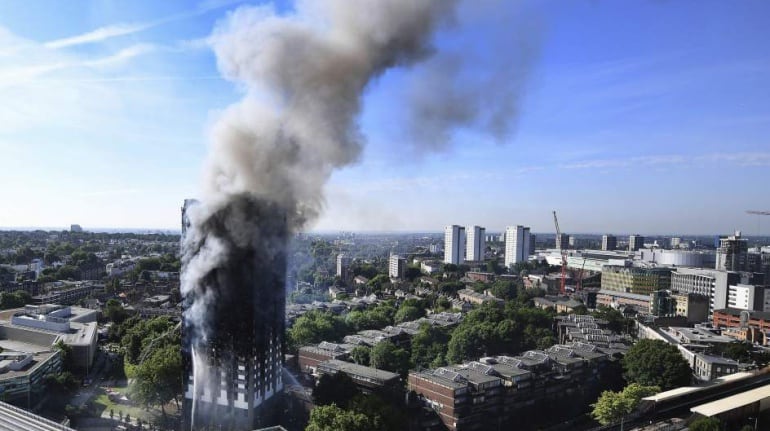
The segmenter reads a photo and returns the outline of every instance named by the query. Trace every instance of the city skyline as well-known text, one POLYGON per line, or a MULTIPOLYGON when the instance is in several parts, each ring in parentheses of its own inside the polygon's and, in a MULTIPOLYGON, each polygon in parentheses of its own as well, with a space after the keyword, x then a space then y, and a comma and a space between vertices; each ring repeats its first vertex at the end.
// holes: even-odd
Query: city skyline
MULTIPOLYGON (((482 68, 514 70, 503 77, 520 82, 520 100, 508 119, 515 130, 500 142, 470 126, 452 130, 445 145, 407 144, 406 119, 397 114, 405 96, 400 91, 420 69, 388 72, 366 91, 360 125, 368 143, 357 164, 334 173, 327 187, 325 211, 308 231, 436 231, 449 224, 486 226, 492 233, 517 222, 531 227, 533 232, 552 232, 550 211, 556 209, 568 233, 729 234, 738 228, 747 236, 770 235, 770 224, 745 213, 745 209, 768 210, 764 191, 770 159, 766 138, 770 125, 770 109, 763 102, 770 91, 767 41, 770 32, 760 20, 770 9, 764 2, 704 3, 697 9, 666 2, 558 4, 524 2, 498 19, 486 14, 500 2, 463 3, 454 30, 443 29, 435 40, 440 52, 458 52, 475 57, 459 84, 471 89, 482 68), (515 32, 499 24, 503 18, 517 24, 515 32), (492 56, 503 46, 510 55, 492 56)), ((36 8, 10 3, 0 5, 0 96, 14 102, 0 109, 0 151, 10 163, 0 175, 7 188, 0 225, 7 228, 82 225, 86 228, 177 229, 180 201, 198 194, 198 180, 207 147, 208 126, 221 110, 241 97, 241 90, 221 77, 206 39, 228 12, 255 2, 223 1, 128 4, 85 2, 76 10, 52 1, 40 1, 36 8), (40 15, 31 9, 48 9, 53 13, 40 15)), ((279 11, 291 7, 279 2, 279 11)))

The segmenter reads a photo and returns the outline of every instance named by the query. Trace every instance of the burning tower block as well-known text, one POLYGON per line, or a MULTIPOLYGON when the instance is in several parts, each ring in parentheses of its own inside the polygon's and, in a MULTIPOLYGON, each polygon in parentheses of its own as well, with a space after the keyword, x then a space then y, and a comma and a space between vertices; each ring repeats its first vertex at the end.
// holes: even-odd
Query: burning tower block
POLYGON ((283 389, 282 379, 285 325, 285 295, 286 247, 288 236, 285 214, 279 207, 244 195, 229 200, 227 205, 199 220, 192 220, 197 201, 186 200, 182 209, 183 275, 185 306, 183 317, 183 358, 185 371, 185 392, 183 418, 183 430, 242 430, 277 424, 280 413, 277 396, 283 389))

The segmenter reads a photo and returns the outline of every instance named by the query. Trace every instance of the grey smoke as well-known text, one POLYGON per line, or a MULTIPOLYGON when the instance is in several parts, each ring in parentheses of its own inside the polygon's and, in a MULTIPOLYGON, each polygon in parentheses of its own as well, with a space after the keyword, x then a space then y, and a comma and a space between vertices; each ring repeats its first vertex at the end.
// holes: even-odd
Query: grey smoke
POLYGON ((431 38, 436 28, 450 17, 455 0, 319 0, 298 2, 296 14, 278 15, 271 6, 239 8, 218 25, 210 39, 220 69, 225 77, 241 85, 245 93, 243 100, 227 109, 213 127, 211 138, 212 145, 204 179, 204 195, 207 202, 221 202, 229 196, 244 192, 279 203, 287 209, 292 227, 298 227, 317 215, 323 204, 323 186, 333 170, 357 161, 364 140, 357 123, 363 92, 370 82, 391 67, 412 64, 431 55, 431 38))
MULTIPOLYGON (((214 393, 216 383, 208 377, 220 374, 213 370, 206 344, 222 342, 211 354, 222 356, 221 350, 236 346, 240 307, 244 314, 262 313, 265 300, 273 312, 281 308, 275 298, 284 292, 265 293, 284 280, 288 235, 318 215, 323 203, 323 187, 333 170, 357 161, 364 140, 357 123, 365 88, 388 68, 411 65, 431 55, 431 38, 436 28, 451 16, 455 0, 318 0, 298 2, 295 14, 279 15, 272 6, 240 7, 218 24, 210 39, 222 75, 240 86, 245 97, 225 110, 213 125, 210 138, 211 146, 203 177, 203 202, 188 209, 189 227, 184 235, 182 289, 185 300, 185 328, 193 362, 194 410, 199 392, 214 393), (258 268, 263 280, 253 279, 258 268)), ((275 348, 281 343, 275 332, 266 339, 257 330, 258 343, 239 350, 257 350, 263 356, 269 340, 275 348)), ((282 328, 284 317, 268 316, 282 328)), ((204 411, 205 420, 217 420, 204 411)), ((259 365, 268 362, 259 356, 259 365)))
POLYGON ((520 117, 521 109, 540 52, 542 24, 537 14, 523 7, 516 7, 506 0, 478 0, 463 3, 458 14, 459 26, 473 26, 478 39, 471 40, 452 40, 452 32, 447 32, 450 49, 443 50, 415 67, 408 77, 405 95, 405 111, 406 137, 418 152, 444 150, 451 144, 455 132, 466 130, 490 137, 499 143, 507 143, 513 135, 520 117))

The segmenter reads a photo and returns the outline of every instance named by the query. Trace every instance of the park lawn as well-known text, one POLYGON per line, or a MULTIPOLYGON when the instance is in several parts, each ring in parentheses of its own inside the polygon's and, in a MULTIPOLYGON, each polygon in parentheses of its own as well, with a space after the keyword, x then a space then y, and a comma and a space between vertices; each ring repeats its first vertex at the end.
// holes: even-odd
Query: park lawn
MULTIPOLYGON (((121 410, 124 416, 127 414, 134 418, 140 418, 145 421, 151 421, 160 416, 160 412, 153 408, 148 411, 140 407, 129 404, 119 404, 110 400, 105 390, 100 388, 97 393, 98 394, 91 402, 92 406, 91 410, 95 412, 97 416, 101 416, 103 412, 108 414, 111 408, 114 412, 114 417, 118 418, 121 410)), ((112 388, 117 392, 124 394, 128 388, 112 388)))

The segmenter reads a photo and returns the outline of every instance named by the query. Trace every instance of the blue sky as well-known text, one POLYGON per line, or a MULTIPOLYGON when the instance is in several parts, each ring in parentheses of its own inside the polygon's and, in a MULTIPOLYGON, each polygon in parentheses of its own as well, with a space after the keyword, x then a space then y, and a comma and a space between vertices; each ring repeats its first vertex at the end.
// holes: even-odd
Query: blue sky
MULTIPOLYGON (((443 151, 419 151, 404 131, 403 90, 414 70, 391 70, 366 90, 360 124, 368 142, 359 163, 336 172, 328 183, 325 213, 310 228, 321 230, 438 230, 446 224, 479 224, 494 232, 512 224, 524 224, 539 232, 552 231, 551 210, 557 209, 565 232, 706 234, 726 233, 740 227, 748 234, 757 234, 757 218, 744 214, 747 209, 770 210, 770 27, 766 25, 770 4, 765 1, 539 1, 517 2, 486 0, 461 3, 454 27, 442 29, 436 37, 437 50, 463 53, 468 79, 494 68, 505 68, 510 79, 521 79, 523 96, 517 107, 516 129, 502 142, 470 128, 455 130, 443 151)), ((221 79, 206 38, 229 11, 255 3, 234 1, 52 1, 0 2, 0 181, 4 186, 0 209, 0 227, 60 227, 79 222, 85 227, 178 228, 181 200, 198 194, 199 178, 207 147, 207 131, 217 113, 242 97, 241 89, 221 79)), ((763 223, 762 234, 770 233, 769 219, 763 223)), ((290 11, 291 3, 281 3, 278 9, 290 11)))

